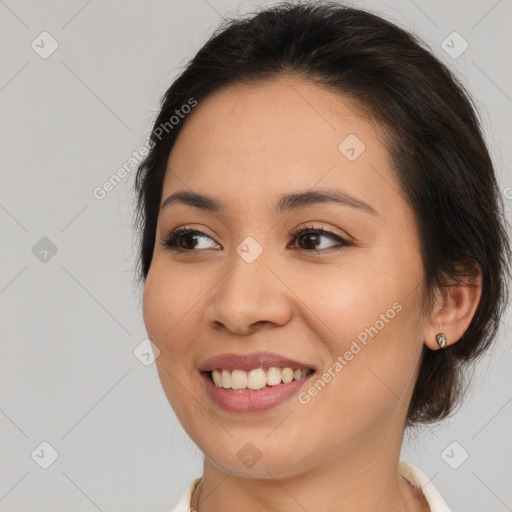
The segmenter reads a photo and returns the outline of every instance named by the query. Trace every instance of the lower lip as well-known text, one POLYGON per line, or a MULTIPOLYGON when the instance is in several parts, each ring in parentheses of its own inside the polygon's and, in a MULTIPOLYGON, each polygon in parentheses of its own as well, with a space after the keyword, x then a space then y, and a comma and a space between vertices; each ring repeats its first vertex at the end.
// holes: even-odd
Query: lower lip
POLYGON ((317 372, 312 372, 303 378, 286 384, 282 383, 274 386, 254 391, 241 392, 223 388, 215 385, 210 378, 210 372, 201 372, 201 376, 205 383, 207 392, 209 396, 215 404, 224 409, 231 412, 258 412, 267 410, 285 401, 285 400, 298 393, 299 389, 317 372))

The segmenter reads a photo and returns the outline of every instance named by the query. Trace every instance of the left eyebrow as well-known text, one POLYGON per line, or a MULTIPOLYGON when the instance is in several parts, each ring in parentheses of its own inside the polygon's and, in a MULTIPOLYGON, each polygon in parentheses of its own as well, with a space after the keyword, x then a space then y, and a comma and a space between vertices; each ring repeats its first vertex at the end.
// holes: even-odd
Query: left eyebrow
MULTIPOLYGON (((325 189, 312 190, 280 195, 274 209, 274 215, 281 215, 290 211, 304 208, 318 204, 332 203, 356 208, 373 215, 381 216, 371 205, 344 192, 339 190, 325 189)), ((169 196, 161 205, 161 210, 170 204, 177 203, 187 205, 199 209, 212 212, 221 213, 227 209, 225 204, 221 201, 209 195, 188 191, 178 191, 169 196)))
POLYGON ((305 208, 311 205, 329 203, 340 204, 338 205, 353 207, 374 215, 381 216, 371 205, 340 190, 324 189, 313 190, 288 194, 280 196, 275 208, 275 214, 282 214, 293 210, 305 208))

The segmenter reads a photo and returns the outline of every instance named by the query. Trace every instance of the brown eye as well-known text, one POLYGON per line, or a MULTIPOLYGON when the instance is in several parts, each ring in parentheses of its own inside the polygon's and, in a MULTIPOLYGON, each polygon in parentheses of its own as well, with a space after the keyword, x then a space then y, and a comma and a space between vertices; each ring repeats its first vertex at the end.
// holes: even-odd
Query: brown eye
POLYGON ((316 249, 319 239, 320 235, 317 233, 308 232, 298 236, 299 240, 305 241, 305 247, 300 244, 298 245, 303 249, 316 249))
POLYGON ((292 236, 304 243, 297 243, 299 249, 305 250, 309 252, 334 249, 338 249, 342 247, 351 245, 350 243, 341 237, 329 231, 312 227, 305 227, 294 230, 292 236), (328 247, 320 247, 322 238, 330 239, 332 241, 337 243, 328 247))
POLYGON ((197 246, 201 244, 197 239, 203 237, 212 239, 209 236, 202 232, 193 228, 186 227, 170 232, 161 244, 164 247, 175 251, 192 252, 196 251, 197 246))

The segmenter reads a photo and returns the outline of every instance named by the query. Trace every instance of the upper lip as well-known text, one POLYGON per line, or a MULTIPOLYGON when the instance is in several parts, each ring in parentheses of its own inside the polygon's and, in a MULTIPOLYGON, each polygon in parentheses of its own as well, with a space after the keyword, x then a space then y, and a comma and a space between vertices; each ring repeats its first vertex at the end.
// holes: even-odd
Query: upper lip
POLYGON ((307 363, 298 361, 270 352, 254 352, 256 353, 243 354, 227 353, 212 357, 201 364, 199 368, 200 371, 211 371, 217 369, 223 369, 232 370, 234 369, 249 370, 262 367, 278 367, 283 368, 288 367, 294 369, 311 369, 316 370, 315 367, 307 363))

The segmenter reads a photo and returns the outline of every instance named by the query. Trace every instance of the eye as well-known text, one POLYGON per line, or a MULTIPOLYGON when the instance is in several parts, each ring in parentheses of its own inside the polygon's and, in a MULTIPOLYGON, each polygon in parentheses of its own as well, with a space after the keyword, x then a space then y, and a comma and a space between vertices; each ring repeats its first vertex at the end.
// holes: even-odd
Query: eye
POLYGON ((181 251, 186 252, 191 252, 195 250, 199 244, 197 242, 196 238, 199 237, 211 238, 209 236, 202 232, 193 228, 183 227, 184 228, 179 228, 169 233, 166 238, 162 241, 161 245, 166 248, 170 249, 177 252, 181 251))
MULTIPOLYGON (((343 238, 329 231, 311 226, 295 228, 290 234, 294 239, 305 240, 306 244, 299 245, 298 249, 310 252, 315 252, 327 250, 338 250, 344 247, 353 245, 343 238), (333 246, 329 247, 319 247, 318 241, 323 237, 337 243, 333 246)), ((170 232, 161 243, 162 246, 176 252, 195 252, 199 249, 206 249, 212 247, 200 247, 200 243, 196 242, 198 238, 206 238, 211 239, 208 235, 196 229, 188 227, 183 227, 170 232)))
POLYGON ((338 250, 344 247, 352 245, 352 244, 340 236, 329 231, 311 226, 305 226, 294 229, 291 233, 291 236, 300 240, 305 240, 305 247, 299 245, 299 249, 309 252, 329 250, 338 250), (337 242, 337 247, 336 245, 328 247, 320 247, 318 241, 322 238, 329 239, 332 241, 337 242))

